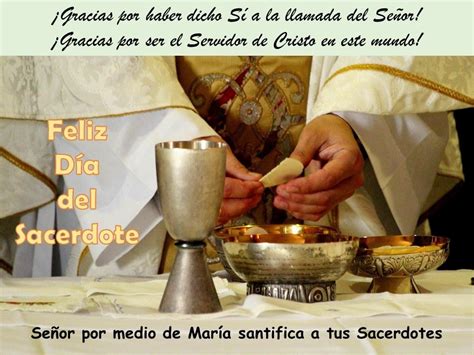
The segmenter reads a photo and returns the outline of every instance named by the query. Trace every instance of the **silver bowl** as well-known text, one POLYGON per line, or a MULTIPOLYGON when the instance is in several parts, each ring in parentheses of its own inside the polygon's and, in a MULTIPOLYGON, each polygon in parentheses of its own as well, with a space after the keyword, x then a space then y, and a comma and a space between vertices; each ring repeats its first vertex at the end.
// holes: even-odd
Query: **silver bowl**
POLYGON ((426 236, 411 236, 402 235, 398 236, 363 237, 359 238, 359 247, 357 254, 350 267, 350 272, 356 275, 370 277, 374 278, 367 292, 373 293, 378 292, 407 293, 420 293, 420 289, 414 280, 414 276, 426 271, 433 270, 440 266, 446 261, 449 254, 449 239, 444 237, 426 236), (416 246, 420 248, 412 248, 416 246))
POLYGON ((256 226, 230 227, 216 230, 218 250, 224 255, 223 264, 227 264, 238 277, 247 282, 247 294, 255 293, 262 295, 308 303, 331 300, 335 300, 335 281, 343 275, 348 268, 356 254, 358 245, 358 238, 338 235, 333 228, 293 224, 289 225, 269 225, 257 226, 266 230, 269 234, 249 234, 248 231, 256 226))

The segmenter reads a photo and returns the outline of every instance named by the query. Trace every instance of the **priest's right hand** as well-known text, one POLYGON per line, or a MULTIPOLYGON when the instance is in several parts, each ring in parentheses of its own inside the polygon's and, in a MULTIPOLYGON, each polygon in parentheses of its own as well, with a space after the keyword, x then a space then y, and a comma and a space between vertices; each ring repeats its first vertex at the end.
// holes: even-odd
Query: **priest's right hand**
POLYGON ((264 189, 263 185, 258 181, 261 177, 261 174, 251 172, 244 167, 228 148, 226 163, 226 174, 223 201, 221 205, 218 223, 223 224, 234 218, 241 216, 256 206, 260 202, 264 189))
POLYGON ((285 210, 298 219, 317 221, 338 204, 351 196, 357 189, 363 185, 363 169, 364 159, 350 125, 342 118, 333 114, 327 114, 316 118, 306 125, 301 134, 291 157, 300 160, 306 168, 306 176, 294 179, 277 187, 277 195, 274 201, 274 206, 285 210))

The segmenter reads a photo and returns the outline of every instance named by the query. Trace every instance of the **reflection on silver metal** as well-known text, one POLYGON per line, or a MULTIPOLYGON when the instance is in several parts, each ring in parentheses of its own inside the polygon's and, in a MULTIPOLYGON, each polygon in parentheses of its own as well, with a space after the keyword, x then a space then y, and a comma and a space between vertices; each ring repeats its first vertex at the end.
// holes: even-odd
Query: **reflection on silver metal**
POLYGON ((202 140, 197 141, 169 142, 156 145, 158 188, 161 208, 167 229, 173 239, 177 240, 178 253, 169 278, 160 306, 160 312, 174 312, 188 314, 219 312, 221 308, 204 256, 204 241, 211 233, 217 221, 219 210, 223 195, 225 173, 226 151, 226 144, 202 140))
MULTIPOLYGON (((224 252, 223 243, 222 239, 214 236, 211 236, 209 239, 212 245, 214 246, 218 256, 219 261, 227 272, 228 274, 228 280, 232 282, 244 282, 233 270, 228 261, 226 257, 224 252)), ((210 264, 210 262, 208 259, 208 264, 210 264)))
POLYGON ((330 228, 299 225, 276 225, 272 226, 259 226, 270 233, 245 235, 245 231, 255 226, 233 227, 220 229, 215 231, 216 236, 221 243, 225 257, 224 265, 228 264, 237 276, 248 283, 248 293, 256 293, 278 298, 310 303, 331 300, 335 299, 334 285, 335 281, 342 276, 349 266, 357 251, 358 241, 356 237, 343 236, 338 234, 330 228))
POLYGON ((170 274, 163 298, 160 307, 160 312, 193 314, 218 312, 222 310, 219 301, 203 252, 205 244, 202 242, 193 242, 189 244, 185 244, 177 241, 176 246, 178 250, 171 274, 170 274))
POLYGON ((364 237, 360 238, 360 243, 357 255, 352 264, 350 270, 353 274, 374 278, 367 292, 372 293, 384 292, 401 293, 420 293, 420 289, 414 280, 414 276, 426 271, 433 270, 440 266, 446 261, 449 254, 449 239, 444 237, 424 236, 385 236, 377 237, 364 237), (414 252, 402 254, 385 254, 387 255, 374 254, 374 249, 384 246, 391 246, 400 248, 414 246, 424 247, 431 246, 439 246, 437 250, 414 252))
POLYGON ((296 284, 281 284, 259 283, 247 283, 247 294, 259 294, 265 296, 305 303, 310 303, 330 301, 335 300, 336 292, 335 280, 330 282, 296 284))

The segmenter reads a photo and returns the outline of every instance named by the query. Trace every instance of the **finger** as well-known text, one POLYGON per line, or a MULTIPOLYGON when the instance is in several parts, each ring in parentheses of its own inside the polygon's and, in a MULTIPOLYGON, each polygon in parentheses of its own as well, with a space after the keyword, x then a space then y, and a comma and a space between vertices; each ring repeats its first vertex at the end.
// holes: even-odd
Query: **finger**
POLYGON ((308 175, 314 173, 322 168, 322 166, 321 161, 312 159, 305 169, 305 173, 308 175))
MULTIPOLYGON (((352 195, 356 189, 362 186, 364 181, 362 172, 357 175, 345 180, 332 189, 311 194, 290 193, 283 189, 277 189, 277 196, 288 202, 292 202, 294 206, 301 205, 315 205, 329 209, 352 195)), ((304 210, 297 207, 295 207, 294 211, 302 211, 304 210)))
POLYGON ((255 195, 260 195, 263 193, 264 189, 263 185, 257 181, 243 181, 239 179, 228 177, 226 177, 224 187, 224 198, 249 198, 255 195))
MULTIPOLYGON (((242 179, 243 180, 248 180, 252 181, 260 179, 262 175, 257 173, 251 172, 244 166, 243 166, 235 156, 227 144, 226 157, 226 171, 227 175, 242 179)), ((226 143, 222 137, 218 136, 208 136, 206 137, 201 137, 196 139, 203 139, 211 141, 218 142, 226 143)))
POLYGON ((250 172, 244 165, 242 165, 229 148, 227 151, 226 164, 226 169, 227 175, 238 178, 242 180, 251 181, 256 181, 260 179, 262 175, 254 172, 250 172))
POLYGON ((290 192, 306 194, 332 189, 345 179, 358 174, 362 171, 363 160, 359 152, 345 149, 335 153, 330 161, 324 165, 324 167, 305 177, 295 179, 282 186, 281 184, 281 189, 290 192))
POLYGON ((312 221, 318 220, 329 212, 339 204, 342 201, 352 196, 352 193, 345 195, 341 196, 341 201, 327 206, 328 207, 322 206, 313 206, 294 204, 296 205, 291 205, 287 212, 296 217, 301 219, 310 220, 314 220, 312 221))
POLYGON ((255 196, 251 198, 237 199, 227 199, 223 200, 220 211, 219 219, 219 223, 225 223, 231 219, 236 218, 244 214, 251 209, 255 207, 260 202, 261 196, 255 196))
POLYGON ((325 214, 311 214, 295 213, 291 213, 294 217, 301 220, 312 221, 317 221, 322 218, 325 214))
POLYGON ((291 213, 314 214, 318 214, 323 213, 328 209, 324 206, 309 204, 304 204, 285 199, 277 195, 274 200, 274 206, 280 209, 283 209, 291 213))

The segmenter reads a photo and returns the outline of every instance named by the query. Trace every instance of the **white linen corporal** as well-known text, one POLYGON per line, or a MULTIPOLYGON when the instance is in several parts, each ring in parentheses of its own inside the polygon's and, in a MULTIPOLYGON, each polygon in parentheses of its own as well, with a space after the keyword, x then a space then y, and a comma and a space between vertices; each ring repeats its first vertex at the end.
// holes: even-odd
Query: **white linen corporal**
POLYGON ((371 279, 345 274, 336 284, 336 301, 307 304, 275 299, 259 295, 245 296, 245 283, 229 283, 217 277, 213 279, 223 308, 222 312, 198 315, 167 314, 156 312, 166 284, 166 275, 144 278, 117 277, 111 278, 88 278, 0 279, 0 343, 5 345, 11 353, 54 352, 65 353, 103 352, 110 353, 149 353, 151 349, 180 354, 191 353, 241 353, 267 352, 271 353, 368 354, 433 354, 472 353, 473 317, 472 299, 473 291, 469 283, 473 270, 453 271, 434 271, 415 276, 418 284, 432 293, 421 294, 365 294, 371 279), (442 331, 442 339, 412 338, 360 339, 355 335, 361 326, 373 330, 403 330, 409 328, 415 332, 421 329, 442 331), (300 329, 304 331, 304 339, 238 339, 239 331, 271 328, 285 325, 289 329, 300 329), (74 329, 78 333, 70 339, 31 339, 33 327, 48 329, 53 326, 63 329, 74 329), (199 326, 203 329, 217 329, 221 326, 231 331, 231 339, 188 339, 190 326, 199 326), (112 337, 113 330, 136 329, 141 327, 157 332, 155 339, 137 338, 122 340, 112 337), (104 338, 81 341, 81 329, 104 329, 108 332, 104 338), (329 328, 348 331, 352 334, 349 339, 330 339, 327 334, 329 328), (181 340, 163 339, 162 332, 170 327, 181 330, 181 340), (320 339, 313 339, 310 334, 315 330, 320 331, 320 339))
POLYGON ((161 301, 169 274, 165 274, 146 277, 109 277, 93 278, 89 277, 73 278, 63 277, 59 278, 23 279, 0 279, 0 311, 21 311, 71 313, 80 312, 97 313, 115 318, 166 319, 216 319, 228 317, 247 317, 254 318, 271 316, 272 311, 287 315, 296 314, 328 318, 361 317, 370 317, 388 314, 396 314, 414 317, 437 316, 473 316, 474 309, 468 307, 473 295, 473 291, 469 284, 472 270, 434 270, 416 276, 416 281, 424 293, 420 294, 366 293, 372 279, 345 273, 336 283, 336 301, 309 303, 302 303, 259 295, 246 295, 246 284, 228 281, 218 276, 212 278, 224 311, 214 313, 190 315, 176 313, 170 314, 156 312, 161 301), (77 302, 73 308, 69 298, 73 298, 77 302), (455 297, 459 302, 449 302, 450 297, 455 297), (48 285, 37 287, 46 281, 48 285), (120 306, 112 307, 109 303, 120 306), (51 303, 41 304, 47 300, 51 303))

